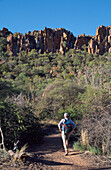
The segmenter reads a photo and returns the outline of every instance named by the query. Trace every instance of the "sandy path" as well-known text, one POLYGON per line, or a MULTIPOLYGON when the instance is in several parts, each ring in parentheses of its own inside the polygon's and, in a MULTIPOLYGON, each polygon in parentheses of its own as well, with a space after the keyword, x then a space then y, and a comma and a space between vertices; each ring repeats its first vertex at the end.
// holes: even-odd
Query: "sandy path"
POLYGON ((111 170, 111 166, 105 168, 101 167, 103 168, 93 166, 97 168, 91 168, 92 164, 90 164, 88 160, 91 160, 91 163, 93 160, 90 156, 86 158, 84 158, 84 153, 81 153, 73 150, 72 147, 72 141, 74 141, 73 136, 70 138, 69 145, 69 155, 67 156, 64 155, 64 149, 63 151, 61 136, 57 128, 57 126, 51 125, 43 130, 45 130, 45 134, 47 131, 47 135, 45 135, 43 143, 40 146, 36 145, 30 148, 29 151, 30 155, 25 162, 21 161, 19 162, 7 161, 9 160, 4 161, 0 161, 0 170, 111 170))
POLYGON ((88 170, 92 168, 89 168, 89 164, 84 160, 80 157, 80 153, 81 155, 82 153, 74 151, 73 150, 71 147, 73 146, 71 145, 73 144, 69 143, 69 154, 68 156, 64 156, 64 152, 63 150, 61 137, 59 132, 57 128, 52 126, 53 127, 48 128, 48 134, 49 135, 45 136, 43 144, 37 147, 34 147, 33 153, 34 152, 36 154, 42 156, 39 158, 39 162, 42 164, 41 169, 56 170, 88 170))

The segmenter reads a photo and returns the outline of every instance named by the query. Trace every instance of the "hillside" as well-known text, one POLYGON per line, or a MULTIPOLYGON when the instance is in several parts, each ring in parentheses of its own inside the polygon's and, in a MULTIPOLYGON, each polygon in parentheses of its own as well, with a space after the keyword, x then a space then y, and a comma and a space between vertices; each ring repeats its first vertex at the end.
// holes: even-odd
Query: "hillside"
POLYGON ((96 36, 88 36, 82 35, 75 38, 69 31, 62 29, 53 30, 48 28, 42 31, 34 31, 33 33, 29 32, 24 35, 17 33, 13 34, 4 28, 0 32, 0 128, 2 129, 4 136, 4 146, 2 142, 2 147, 6 146, 6 149, 13 149, 15 142, 20 141, 19 150, 26 142, 30 145, 41 143, 44 134, 42 128, 42 123, 50 120, 59 122, 59 121, 63 116, 64 112, 68 112, 77 125, 75 140, 75 146, 85 150, 89 150, 95 154, 102 154, 110 157, 111 151, 111 137, 110 133, 111 127, 111 70, 110 37, 110 26, 108 27, 101 26, 97 28, 96 36))

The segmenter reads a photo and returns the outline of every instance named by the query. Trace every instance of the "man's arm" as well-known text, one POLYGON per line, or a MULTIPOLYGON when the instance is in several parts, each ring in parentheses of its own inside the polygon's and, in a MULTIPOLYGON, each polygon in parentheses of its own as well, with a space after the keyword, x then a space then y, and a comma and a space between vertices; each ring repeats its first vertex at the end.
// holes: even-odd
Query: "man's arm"
POLYGON ((75 129, 76 125, 71 119, 72 126, 73 124, 72 131, 75 129))
POLYGON ((63 119, 59 122, 58 127, 60 132, 62 132, 62 126, 64 119, 63 119))

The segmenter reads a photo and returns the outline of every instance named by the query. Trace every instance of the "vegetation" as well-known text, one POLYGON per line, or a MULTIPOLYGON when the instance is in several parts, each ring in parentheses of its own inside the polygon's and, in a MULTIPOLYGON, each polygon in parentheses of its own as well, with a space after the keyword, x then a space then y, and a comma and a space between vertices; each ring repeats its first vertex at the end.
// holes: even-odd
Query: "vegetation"
POLYGON ((100 155, 101 154, 101 150, 98 148, 93 147, 95 146, 88 146, 90 147, 82 145, 80 142, 74 142, 73 147, 75 150, 81 150, 79 151, 84 152, 86 150, 90 152, 95 155, 100 155))
POLYGON ((110 104, 111 98, 111 54, 106 53, 102 56, 96 54, 92 55, 83 50, 83 51, 71 49, 64 56, 60 53, 49 53, 39 54, 33 49, 27 55, 26 51, 23 51, 16 56, 12 56, 5 52, 6 43, 5 39, 0 39, 0 108, 0 113, 1 125, 4 134, 5 144, 7 148, 12 148, 15 141, 19 139, 21 142, 26 143, 37 142, 41 140, 41 131, 40 120, 51 119, 58 120, 62 117, 64 112, 69 112, 71 117, 78 125, 81 121, 81 128, 87 128, 89 135, 89 142, 90 146, 97 148, 103 151, 104 154, 111 154, 110 146, 111 140, 110 136, 111 124, 111 117, 110 113, 111 103, 110 104))

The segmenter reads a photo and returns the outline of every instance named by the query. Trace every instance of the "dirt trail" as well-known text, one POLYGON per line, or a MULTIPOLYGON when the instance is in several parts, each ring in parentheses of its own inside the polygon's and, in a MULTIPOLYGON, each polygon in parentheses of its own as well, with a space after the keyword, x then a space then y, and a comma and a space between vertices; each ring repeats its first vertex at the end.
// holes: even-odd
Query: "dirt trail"
POLYGON ((88 167, 91 166, 84 160, 79 156, 82 154, 82 153, 75 151, 72 149, 72 145, 69 141, 69 155, 67 156, 64 155, 64 151, 63 150, 61 137, 59 132, 57 128, 58 127, 50 126, 52 127, 48 128, 48 134, 49 135, 45 136, 43 144, 37 147, 34 147, 33 152, 41 157, 39 159, 38 161, 41 162, 41 169, 56 170, 87 170, 92 169, 88 167))
MULTIPOLYGON (((0 159, 0 169, 3 170, 46 170, 107 170, 111 170, 111 165, 108 169, 108 167, 104 168, 97 168, 98 167, 93 165, 93 167, 97 167, 96 168, 92 168, 92 165, 93 164, 89 163, 88 158, 86 159, 85 160, 84 154, 73 150, 72 147, 73 135, 71 139, 70 137, 69 144, 69 155, 67 156, 64 155, 64 151, 62 146, 62 142, 60 134, 57 128, 57 126, 51 125, 46 128, 44 128, 47 135, 45 135, 44 140, 42 144, 38 146, 38 145, 33 146, 33 149, 32 146, 29 150, 30 155, 26 161, 25 162, 21 161, 16 163, 17 162, 7 161, 1 161, 0 159)), ((92 160, 89 155, 89 160, 91 159, 92 160)))

